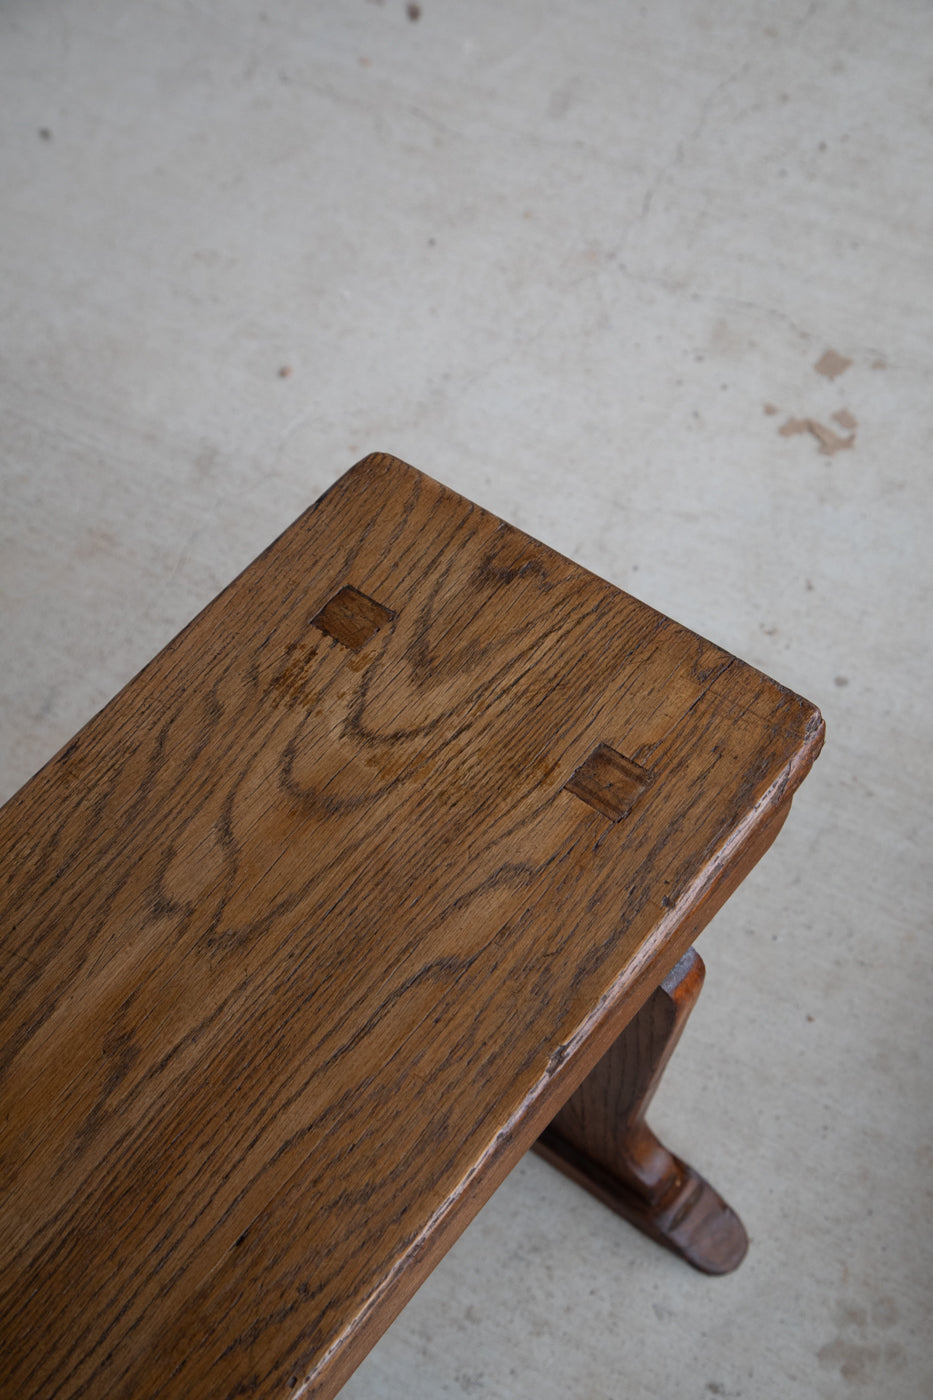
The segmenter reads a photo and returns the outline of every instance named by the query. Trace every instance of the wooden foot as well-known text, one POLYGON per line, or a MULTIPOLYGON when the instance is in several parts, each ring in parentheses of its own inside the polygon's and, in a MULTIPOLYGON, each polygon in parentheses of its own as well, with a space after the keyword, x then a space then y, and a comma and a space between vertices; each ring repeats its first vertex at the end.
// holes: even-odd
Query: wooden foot
POLYGON ((736 1268, 746 1254, 748 1239, 740 1219, 701 1175, 666 1149, 643 1120, 645 1112, 701 988, 706 969, 692 948, 672 970, 538 1139, 535 1150, 643 1232, 707 1274, 724 1274, 736 1268))

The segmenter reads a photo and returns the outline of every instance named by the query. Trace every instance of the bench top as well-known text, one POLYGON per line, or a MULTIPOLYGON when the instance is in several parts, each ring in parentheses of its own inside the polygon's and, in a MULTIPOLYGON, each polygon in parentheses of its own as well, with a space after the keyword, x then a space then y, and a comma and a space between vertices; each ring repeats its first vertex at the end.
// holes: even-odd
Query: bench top
POLYGON ((377 453, 350 470, 202 613, 0 811, 0 1374, 15 1396, 186 1397, 330 1395, 691 939, 724 877, 801 782, 823 740, 818 711, 768 678, 401 462, 377 453))

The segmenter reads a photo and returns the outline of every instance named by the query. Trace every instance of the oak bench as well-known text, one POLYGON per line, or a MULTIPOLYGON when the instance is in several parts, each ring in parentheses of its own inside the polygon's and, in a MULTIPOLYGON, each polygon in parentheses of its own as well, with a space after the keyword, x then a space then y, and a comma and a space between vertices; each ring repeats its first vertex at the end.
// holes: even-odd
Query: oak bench
POLYGON ((710 1273, 734 1267, 746 1247, 741 1223, 710 1187, 650 1134, 643 1111, 702 979, 693 939, 773 838, 822 743, 822 720, 812 704, 405 464, 377 453, 350 470, 204 611, 0 811, 0 1126, 0 1387, 4 1396, 164 1400, 332 1395, 519 1157, 532 1145, 645 1230, 710 1273))

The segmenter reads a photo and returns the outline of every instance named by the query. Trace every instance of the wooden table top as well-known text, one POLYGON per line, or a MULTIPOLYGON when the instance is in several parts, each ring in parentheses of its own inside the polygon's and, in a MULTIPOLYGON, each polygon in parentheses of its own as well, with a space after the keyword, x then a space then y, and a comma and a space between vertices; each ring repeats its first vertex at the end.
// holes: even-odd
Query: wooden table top
POLYGON ((803 778, 823 741, 818 711, 771 680, 401 462, 374 454, 338 481, 0 811, 0 1125, 0 1393, 15 1397, 200 1397, 330 1395, 686 946, 731 869, 803 778))

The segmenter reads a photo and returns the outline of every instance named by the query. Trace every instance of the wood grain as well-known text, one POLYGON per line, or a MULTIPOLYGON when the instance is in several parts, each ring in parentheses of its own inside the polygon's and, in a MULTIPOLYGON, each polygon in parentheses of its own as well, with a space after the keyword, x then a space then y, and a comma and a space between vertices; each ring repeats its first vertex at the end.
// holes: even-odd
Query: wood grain
POLYGON ((802 779, 820 748, 823 722, 808 702, 397 460, 375 454, 341 478, 0 811, 2 978, 0 985, 0 1387, 4 1396, 215 1397, 332 1395, 404 1301, 686 947, 727 887, 735 864, 802 779), (624 821, 611 821, 565 787, 597 746, 606 745, 653 775, 624 821), (348 588, 385 610, 381 624, 354 648, 314 622, 348 588))

